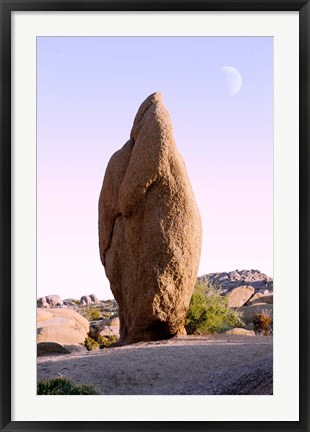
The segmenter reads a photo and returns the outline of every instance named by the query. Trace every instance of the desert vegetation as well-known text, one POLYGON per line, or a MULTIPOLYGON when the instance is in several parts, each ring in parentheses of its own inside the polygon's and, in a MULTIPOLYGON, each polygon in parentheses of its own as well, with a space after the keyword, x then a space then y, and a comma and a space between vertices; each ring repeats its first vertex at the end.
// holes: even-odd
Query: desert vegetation
POLYGON ((254 330, 257 335, 262 335, 266 336, 274 334, 273 333, 273 318, 271 314, 268 310, 264 309, 261 313, 256 314, 256 316, 253 321, 254 326, 254 330))
POLYGON ((114 336, 100 336, 93 338, 88 335, 89 336, 85 339, 84 344, 87 350, 89 351, 97 349, 103 349, 108 347, 116 343, 117 341, 116 337, 114 336))
POLYGON ((81 306, 81 304, 78 308, 78 312, 85 318, 89 321, 95 321, 109 318, 113 315, 113 311, 111 306, 105 304, 101 304, 99 305, 85 306, 81 306))
POLYGON ((37 394, 40 395, 93 395, 97 394, 93 385, 76 385, 71 381, 62 377, 58 377, 56 378, 44 381, 40 381, 37 386, 37 394))
POLYGON ((202 282, 196 284, 193 294, 191 298, 190 304, 186 319, 186 330, 188 334, 203 335, 213 333, 218 333, 236 327, 243 327, 242 315, 237 311, 227 307, 227 298, 221 295, 221 291, 208 283, 200 283, 202 282))

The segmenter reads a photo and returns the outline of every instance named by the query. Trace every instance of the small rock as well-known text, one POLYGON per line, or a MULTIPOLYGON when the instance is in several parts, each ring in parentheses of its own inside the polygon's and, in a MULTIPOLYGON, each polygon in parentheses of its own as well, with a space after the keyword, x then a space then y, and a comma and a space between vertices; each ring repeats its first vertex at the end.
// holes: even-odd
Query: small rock
POLYGON ((248 330, 244 328, 234 328, 229 330, 228 330, 223 333, 228 334, 235 335, 250 336, 255 336, 255 334, 254 330, 248 330))
POLYGON ((114 318, 97 321, 91 323, 89 333, 90 337, 95 338, 99 336, 114 336, 118 339, 119 338, 120 330, 120 323, 119 318, 115 317, 114 318))
POLYGON ((70 351, 59 343, 51 342, 41 342, 37 344, 37 356, 39 357, 43 356, 56 355, 70 354, 70 351))
POLYGON ((76 306, 76 304, 73 299, 65 299, 64 301, 63 299, 63 304, 66 306, 76 306))

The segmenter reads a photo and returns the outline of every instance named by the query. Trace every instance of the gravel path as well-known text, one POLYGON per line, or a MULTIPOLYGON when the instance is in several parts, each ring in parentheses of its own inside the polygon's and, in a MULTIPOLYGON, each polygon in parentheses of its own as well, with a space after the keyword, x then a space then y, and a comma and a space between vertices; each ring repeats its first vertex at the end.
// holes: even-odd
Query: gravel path
POLYGON ((93 384, 99 394, 108 395, 235 395, 272 394, 273 382, 272 349, 272 337, 254 336, 216 335, 218 336, 196 337, 191 336, 175 338, 167 341, 134 344, 126 346, 73 354, 43 357, 38 358, 38 381, 53 378, 60 375, 79 384, 93 384))

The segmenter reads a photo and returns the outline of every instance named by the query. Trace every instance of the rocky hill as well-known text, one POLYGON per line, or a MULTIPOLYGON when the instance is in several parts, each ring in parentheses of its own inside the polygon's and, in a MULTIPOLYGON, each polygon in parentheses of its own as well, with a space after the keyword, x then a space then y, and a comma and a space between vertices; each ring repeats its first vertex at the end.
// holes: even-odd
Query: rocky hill
POLYGON ((197 279, 198 282, 209 282, 213 286, 220 289, 225 294, 233 290, 234 288, 242 286, 249 286, 253 287, 256 293, 267 295, 273 295, 273 279, 265 274, 257 270, 252 269, 250 270, 236 270, 228 272, 214 273, 206 274, 199 277, 197 279))

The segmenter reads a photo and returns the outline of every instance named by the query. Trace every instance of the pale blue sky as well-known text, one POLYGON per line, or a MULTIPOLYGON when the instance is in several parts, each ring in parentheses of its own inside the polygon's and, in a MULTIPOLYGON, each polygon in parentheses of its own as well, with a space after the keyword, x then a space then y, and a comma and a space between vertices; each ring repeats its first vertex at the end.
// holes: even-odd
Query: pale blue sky
POLYGON ((160 90, 172 119, 177 146, 184 159, 201 214, 203 225, 203 243, 199 275, 211 272, 253 268, 273 275, 273 39, 265 37, 97 37, 38 37, 37 42, 37 121, 38 183, 37 187, 38 265, 38 296, 57 293, 64 298, 94 293, 100 298, 112 297, 99 257, 97 223, 98 199, 106 166, 111 155, 127 141, 137 108, 149 94, 160 90), (227 81, 221 72, 221 66, 233 66, 242 75, 242 87, 236 95, 230 97, 227 87, 227 81))

